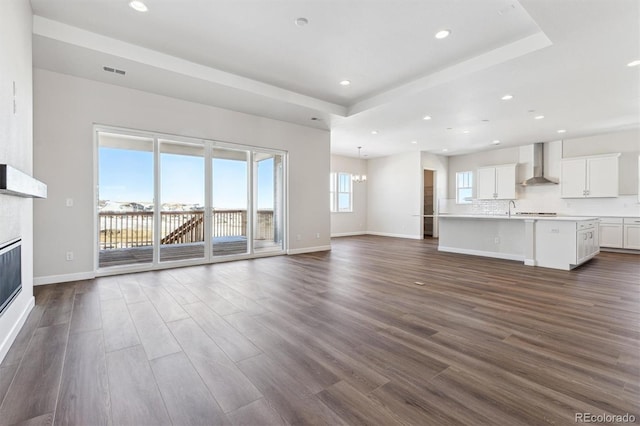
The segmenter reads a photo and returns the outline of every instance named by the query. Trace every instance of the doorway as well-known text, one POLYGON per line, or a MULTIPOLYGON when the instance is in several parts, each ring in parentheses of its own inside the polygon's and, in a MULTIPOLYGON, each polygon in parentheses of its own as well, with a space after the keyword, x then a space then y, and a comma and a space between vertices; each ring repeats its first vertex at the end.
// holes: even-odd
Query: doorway
POLYGON ((436 183, 436 170, 428 170, 424 169, 423 174, 423 238, 437 238, 437 206, 436 183))

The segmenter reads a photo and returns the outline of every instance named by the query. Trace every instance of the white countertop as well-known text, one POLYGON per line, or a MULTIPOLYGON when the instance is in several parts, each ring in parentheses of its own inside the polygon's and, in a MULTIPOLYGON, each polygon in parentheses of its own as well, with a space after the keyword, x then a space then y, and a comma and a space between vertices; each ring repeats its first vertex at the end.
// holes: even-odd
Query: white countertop
POLYGON ((578 221, 597 220, 598 217, 568 216, 541 216, 519 215, 513 215, 510 217, 506 215, 483 215, 461 214, 441 214, 437 217, 442 218, 476 219, 508 220, 527 220, 525 219, 533 220, 556 221, 578 221))

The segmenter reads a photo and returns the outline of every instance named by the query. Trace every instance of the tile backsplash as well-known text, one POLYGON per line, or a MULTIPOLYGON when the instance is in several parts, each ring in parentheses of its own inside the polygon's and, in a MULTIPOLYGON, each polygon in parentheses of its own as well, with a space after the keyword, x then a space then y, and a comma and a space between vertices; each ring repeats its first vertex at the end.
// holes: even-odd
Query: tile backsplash
POLYGON ((509 200, 473 200, 471 204, 471 214, 486 215, 500 215, 508 213, 509 204, 509 200))
MULTIPOLYGON (((570 199, 562 199, 554 194, 544 193, 538 189, 524 194, 520 194, 520 198, 515 200, 516 208, 512 208, 512 212, 536 212, 555 213, 566 216, 598 216, 602 217, 615 216, 640 217, 640 206, 637 195, 622 195, 616 198, 570 199)), ((474 200, 469 204, 456 204, 455 199, 439 199, 439 213, 460 214, 472 214, 503 215, 508 212, 508 200, 474 200)))

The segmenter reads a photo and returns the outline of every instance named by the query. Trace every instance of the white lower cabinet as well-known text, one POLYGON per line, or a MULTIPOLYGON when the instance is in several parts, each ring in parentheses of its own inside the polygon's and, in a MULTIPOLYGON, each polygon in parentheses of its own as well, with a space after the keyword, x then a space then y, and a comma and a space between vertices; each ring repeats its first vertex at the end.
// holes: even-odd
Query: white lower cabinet
POLYGON ((633 250, 640 250, 640 218, 602 217, 600 220, 599 242, 601 247, 606 248, 628 249, 633 250))
POLYGON ((623 248, 630 249, 640 250, 640 218, 624 218, 624 242, 623 248))
POLYGON ((610 248, 623 248, 623 218, 613 217, 605 217, 600 219, 600 224, 599 228, 600 232, 600 246, 610 248))

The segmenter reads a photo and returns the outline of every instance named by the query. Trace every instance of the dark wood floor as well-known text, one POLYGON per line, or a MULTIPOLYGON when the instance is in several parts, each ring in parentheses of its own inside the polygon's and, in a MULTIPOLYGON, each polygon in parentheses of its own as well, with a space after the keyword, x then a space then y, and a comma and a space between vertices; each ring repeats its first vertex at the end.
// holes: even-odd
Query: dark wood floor
POLYGON ((334 239, 332 252, 284 256, 113 277, 36 288, 37 304, 0 369, 0 423, 101 425, 280 424, 318 424, 511 425, 574 424, 575 413, 632 414, 640 420, 640 263, 637 255, 604 253, 572 272, 527 267, 511 261, 438 253, 433 242, 365 236, 334 239))

